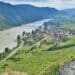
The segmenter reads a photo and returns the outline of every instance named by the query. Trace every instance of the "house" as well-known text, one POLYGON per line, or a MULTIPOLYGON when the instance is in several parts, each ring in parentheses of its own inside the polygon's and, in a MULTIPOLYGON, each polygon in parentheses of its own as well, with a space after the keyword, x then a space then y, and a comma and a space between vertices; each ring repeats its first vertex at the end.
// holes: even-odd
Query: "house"
POLYGON ((69 30, 69 31, 71 35, 75 35, 75 30, 69 30))

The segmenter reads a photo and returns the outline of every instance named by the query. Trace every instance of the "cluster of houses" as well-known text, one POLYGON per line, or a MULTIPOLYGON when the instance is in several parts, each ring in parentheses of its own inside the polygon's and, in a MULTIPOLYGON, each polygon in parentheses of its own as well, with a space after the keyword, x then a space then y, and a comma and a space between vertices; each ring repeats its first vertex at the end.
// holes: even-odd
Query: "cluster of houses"
POLYGON ((65 37, 63 36, 74 35, 75 35, 75 30, 69 30, 57 28, 55 29, 53 29, 52 33, 53 31, 53 34, 54 40, 57 45, 61 40, 63 38, 65 37))
POLYGON ((69 30, 69 31, 71 35, 75 35, 75 30, 69 30))
POLYGON ((24 41, 27 43, 33 41, 38 41, 47 36, 48 35, 45 30, 42 29, 37 32, 35 30, 34 33, 29 33, 29 35, 27 34, 24 35, 24 41))
POLYGON ((35 30, 36 31, 31 31, 33 32, 25 35, 24 36, 24 40, 26 43, 40 40, 45 37, 49 36, 53 36, 55 43, 59 43, 64 36, 67 35, 75 35, 75 30, 68 30, 60 28, 57 28, 51 29, 49 26, 48 29, 44 29, 43 27, 40 27, 40 30, 38 27, 37 31, 35 30))

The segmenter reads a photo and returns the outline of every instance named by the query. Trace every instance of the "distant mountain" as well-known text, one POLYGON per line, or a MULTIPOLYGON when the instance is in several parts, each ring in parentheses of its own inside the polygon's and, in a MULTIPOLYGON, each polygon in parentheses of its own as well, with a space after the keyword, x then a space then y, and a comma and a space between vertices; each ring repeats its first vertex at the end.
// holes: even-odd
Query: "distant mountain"
POLYGON ((60 12, 58 10, 54 8, 44 7, 37 7, 30 5, 13 5, 6 3, 0 2, 0 27, 9 27, 16 26, 27 23, 39 20, 52 18, 54 16, 60 12))
POLYGON ((71 8, 69 9, 65 9, 61 11, 63 11, 70 15, 70 16, 74 16, 75 14, 75 8, 71 8))

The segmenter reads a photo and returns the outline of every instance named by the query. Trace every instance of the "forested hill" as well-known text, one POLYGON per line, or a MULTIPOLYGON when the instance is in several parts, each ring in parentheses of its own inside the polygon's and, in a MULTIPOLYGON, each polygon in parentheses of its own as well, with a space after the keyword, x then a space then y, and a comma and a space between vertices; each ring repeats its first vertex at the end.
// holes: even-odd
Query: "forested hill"
POLYGON ((58 10, 54 8, 44 7, 37 7, 30 5, 13 5, 6 3, 0 2, 0 27, 10 27, 20 25, 22 24, 31 22, 43 19, 51 18, 58 13, 60 12, 58 10))

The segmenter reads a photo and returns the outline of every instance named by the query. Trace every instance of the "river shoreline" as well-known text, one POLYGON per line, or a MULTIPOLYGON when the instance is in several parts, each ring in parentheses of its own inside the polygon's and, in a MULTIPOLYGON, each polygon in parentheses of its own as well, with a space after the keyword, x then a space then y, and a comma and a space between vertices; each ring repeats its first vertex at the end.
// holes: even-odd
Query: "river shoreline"
POLYGON ((27 24, 16 27, 13 27, 9 29, 7 29, 0 31, 0 53, 4 51, 5 49, 5 48, 9 47, 7 48, 12 49, 17 46, 17 37, 18 33, 20 35, 22 35, 23 31, 27 32, 31 32, 31 31, 36 29, 37 27, 42 26, 44 22, 48 22, 50 19, 46 19, 39 21, 27 24))

